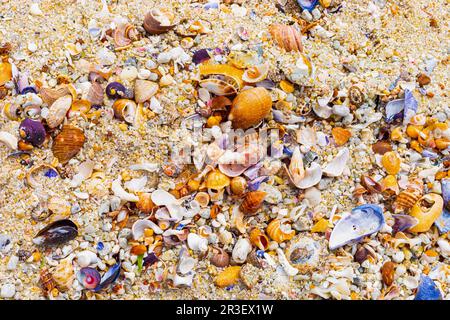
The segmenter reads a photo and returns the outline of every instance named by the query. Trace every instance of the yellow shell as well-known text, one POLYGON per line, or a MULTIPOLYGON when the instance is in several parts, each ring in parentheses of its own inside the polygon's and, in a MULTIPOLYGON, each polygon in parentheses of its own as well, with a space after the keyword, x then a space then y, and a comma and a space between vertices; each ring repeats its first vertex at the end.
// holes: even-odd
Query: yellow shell
POLYGON ((271 221, 267 227, 266 232, 269 237, 273 240, 279 243, 292 239, 295 235, 295 231, 293 229, 290 233, 285 233, 281 228, 281 221, 277 219, 275 219, 271 221))
POLYGON ((51 221, 54 221, 64 219, 69 217, 71 213, 71 204, 67 201, 61 198, 57 197, 51 197, 48 201, 47 206, 48 210, 52 212, 51 221))
POLYGON ((241 267, 239 266, 230 266, 225 269, 220 273, 218 275, 215 281, 215 282, 218 287, 227 287, 234 284, 239 280, 241 267))
POLYGON ((218 170, 213 170, 215 171, 210 172, 206 178, 205 184, 207 188, 215 190, 221 190, 230 185, 230 178, 228 177, 218 170))
POLYGON ((408 125, 406 130, 406 134, 410 137, 414 139, 417 139, 419 135, 421 130, 422 130, 422 126, 412 125, 408 125))
POLYGON ((11 80, 12 76, 12 66, 10 63, 6 62, 0 62, 0 86, 2 86, 11 80))
POLYGON ((277 24, 274 24, 269 27, 269 31, 276 43, 287 51, 298 51, 303 52, 303 48, 301 38, 301 33, 296 29, 293 26, 277 24))
POLYGON ((247 187, 247 182, 245 178, 238 176, 233 178, 232 178, 230 186, 231 192, 235 195, 243 195, 247 187))
POLYGON ((151 193, 142 193, 139 195, 139 199, 136 203, 136 205, 137 209, 146 214, 150 214, 155 206, 155 205, 151 199, 151 193))
POLYGON ((400 171, 400 167, 401 161, 397 154, 393 151, 391 151, 385 153, 382 158, 381 161, 384 168, 388 174, 395 175, 400 171))
POLYGON ((412 208, 414 205, 420 198, 422 194, 418 190, 412 189, 408 189, 406 190, 401 192, 397 197, 393 205, 394 209, 395 212, 399 212, 412 208))
POLYGON ((255 228, 250 233, 250 242, 255 246, 261 250, 266 250, 269 244, 269 240, 267 236, 264 233, 264 232, 259 229, 255 228))
POLYGON ((71 259, 65 259, 60 262, 53 273, 53 278, 56 283, 59 290, 64 291, 68 290, 71 287, 75 277, 74 270, 71 259))
POLYGON ((79 99, 81 100, 77 100, 73 101, 72 106, 71 104, 70 112, 77 112, 86 114, 91 108, 91 103, 87 100, 79 99))
POLYGON ((425 195, 413 206, 411 210, 410 215, 418 219, 419 223, 410 229, 411 232, 425 232, 429 230, 436 219, 441 215, 443 208, 444 203, 443 199, 439 194, 430 193, 425 195))
POLYGON ((233 101, 231 110, 228 119, 231 120, 234 128, 246 129, 260 123, 270 112, 272 105, 272 100, 268 90, 260 86, 243 91, 239 94, 236 97, 233 101))
POLYGON ((199 72, 201 76, 216 75, 221 75, 229 77, 233 79, 236 83, 238 85, 239 89, 243 87, 243 82, 242 77, 244 73, 243 71, 230 65, 220 64, 203 64, 199 66, 199 72))
POLYGON ((399 186, 396 177, 392 175, 388 175, 382 180, 381 184, 383 188, 383 194, 385 194, 387 196, 391 196, 399 194, 399 186))
POLYGON ((336 127, 332 129, 332 135, 336 144, 339 146, 341 146, 345 144, 349 140, 351 136, 351 132, 348 130, 341 127, 336 127))

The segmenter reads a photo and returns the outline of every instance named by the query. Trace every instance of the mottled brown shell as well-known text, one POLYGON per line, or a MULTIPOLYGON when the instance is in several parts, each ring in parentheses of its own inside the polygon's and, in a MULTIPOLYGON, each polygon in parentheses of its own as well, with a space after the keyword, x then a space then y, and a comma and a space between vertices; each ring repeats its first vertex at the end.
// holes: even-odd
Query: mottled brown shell
POLYGON ((254 215, 259 210, 262 205, 263 202, 266 195, 266 192, 258 191, 251 191, 253 192, 248 192, 245 197, 244 200, 240 206, 240 209, 244 214, 249 215, 254 215))
POLYGON ((287 51, 298 51, 303 52, 303 47, 301 39, 301 33, 296 29, 292 26, 278 24, 274 24, 269 27, 269 31, 276 43, 287 51))
POLYGON ((237 95, 233 101, 231 110, 228 119, 231 120, 234 128, 246 129, 255 125, 262 121, 270 112, 272 105, 272 100, 268 90, 262 87, 256 87, 244 91, 237 95))
POLYGON ((60 133, 55 137, 52 148, 53 153, 56 158, 63 164, 68 162, 72 158, 80 151, 84 144, 85 140, 85 136, 82 130, 76 127, 68 125, 64 125, 60 133))
POLYGON ((165 33, 174 28, 176 24, 173 24, 174 15, 171 13, 154 9, 147 13, 144 19, 143 27, 148 33, 152 35, 165 33), (165 17, 167 19, 172 22, 169 24, 165 24, 161 22, 161 17, 165 17))

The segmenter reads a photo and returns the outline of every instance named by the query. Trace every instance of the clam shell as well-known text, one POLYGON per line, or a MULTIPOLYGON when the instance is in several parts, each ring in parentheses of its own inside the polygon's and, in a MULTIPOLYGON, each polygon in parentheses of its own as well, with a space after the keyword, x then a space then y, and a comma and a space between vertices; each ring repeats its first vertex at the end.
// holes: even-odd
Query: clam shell
POLYGON ((134 91, 135 99, 136 103, 142 103, 146 101, 150 100, 150 98, 156 94, 159 88, 158 84, 154 82, 151 81, 138 79, 135 83, 135 93, 134 91))
POLYGON ((85 136, 83 130, 73 126, 69 125, 64 125, 62 130, 55 138, 53 142, 52 150, 55 157, 62 163, 66 163, 77 154, 82 148, 84 144, 85 140, 85 136))
POLYGON ((420 280, 414 300, 442 300, 442 296, 441 292, 434 281, 428 276, 423 274, 422 274, 420 278, 420 280))
POLYGON ((291 180, 295 185, 297 188, 302 189, 307 189, 319 183, 322 178, 322 170, 319 164, 312 162, 309 168, 306 168, 304 176, 302 179, 298 180, 296 184, 294 182, 291 177, 291 180))
POLYGON ((244 91, 237 95, 233 101, 230 113, 227 119, 231 120, 234 128, 246 129, 260 123, 270 112, 272 105, 272 100, 268 91, 262 87, 256 87, 244 91))
POLYGON ((154 9, 147 13, 144 19, 143 26, 148 33, 152 35, 165 33, 174 28, 175 24, 173 22, 175 16, 171 13, 167 11, 156 9, 154 9))
POLYGON ((94 288, 94 291, 98 292, 108 287, 116 281, 120 275, 121 265, 121 263, 119 262, 110 267, 107 272, 103 275, 98 286, 94 288))
POLYGON ((157 189, 153 193, 152 192, 151 199, 155 205, 160 206, 167 206, 171 204, 177 203, 177 199, 170 193, 166 191, 161 189, 157 189))
POLYGON ((97 287, 101 280, 101 276, 99 272, 96 269, 88 267, 84 267, 79 270, 77 274, 77 279, 82 286, 86 289, 91 290, 95 289, 97 287))
POLYGON ((49 115, 47 119, 47 125, 51 128, 55 128, 61 124, 64 120, 66 116, 67 113, 71 107, 72 103, 72 96, 70 95, 66 95, 60 98, 59 98, 50 106, 49 111, 49 115))
POLYGON ((323 173, 328 176, 332 177, 336 177, 341 176, 343 172, 350 157, 350 153, 348 148, 342 148, 331 162, 327 164, 323 170, 323 173))
POLYGON ((354 241, 358 241, 367 236, 377 232, 381 229, 385 222, 383 213, 381 207, 371 204, 366 204, 354 208, 351 213, 341 218, 335 226, 330 236, 329 243, 329 248, 332 250, 336 249, 354 241))
POLYGON ((71 94, 71 92, 68 86, 61 86, 63 87, 55 88, 56 89, 48 88, 41 88, 39 92, 40 96, 46 105, 51 106, 56 100, 69 94, 71 94))
POLYGON ((36 245, 51 246, 55 246, 66 243, 71 240, 75 239, 78 234, 78 228, 75 223, 67 219, 56 221, 48 225, 37 233, 33 240, 36 245))
POLYGON ((272 36, 277 44, 279 46, 287 51, 298 51, 303 52, 303 49, 301 37, 301 33, 296 29, 292 26, 278 24, 274 24, 269 27, 269 31, 272 36))
POLYGON ((132 229, 132 233, 133 239, 137 240, 143 237, 145 229, 152 229, 155 233, 156 234, 162 234, 163 230, 153 222, 149 220, 145 219, 139 219, 133 224, 132 229))

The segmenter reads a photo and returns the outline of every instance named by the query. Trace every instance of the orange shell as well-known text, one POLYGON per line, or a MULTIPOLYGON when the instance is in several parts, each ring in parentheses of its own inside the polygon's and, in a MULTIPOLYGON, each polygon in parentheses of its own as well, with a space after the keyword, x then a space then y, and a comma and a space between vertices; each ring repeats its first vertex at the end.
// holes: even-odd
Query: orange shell
POLYGON ((252 215, 256 214, 256 213, 262 205, 263 202, 266 195, 266 192, 258 191, 251 191, 246 194, 244 200, 240 206, 240 210, 245 214, 248 215, 252 215))
POLYGON ((268 90, 260 86, 243 91, 237 95, 233 101, 231 110, 228 119, 231 120, 234 128, 246 129, 255 125, 262 121, 270 112, 272 105, 272 100, 268 90))
POLYGON ((296 29, 292 26, 278 24, 274 24, 269 27, 269 31, 272 36, 277 44, 279 46, 283 48, 287 51, 298 51, 303 52, 303 47, 301 39, 301 33, 296 29))
POLYGON ((239 87, 240 88, 244 87, 243 86, 243 82, 242 77, 244 73, 244 71, 230 65, 222 64, 203 64, 199 66, 199 72, 201 76, 214 75, 222 75, 227 76, 233 79, 239 87))
POLYGON ((388 174, 395 175, 400 171, 400 167, 401 161, 397 154, 393 151, 389 151, 391 152, 386 152, 383 156, 381 160, 383 166, 388 174))
POLYGON ((418 224, 413 227, 408 230, 414 232, 425 232, 429 230, 433 224, 436 219, 442 214, 444 203, 443 198, 439 195, 434 193, 430 193, 425 195, 413 206, 411 210, 410 215, 414 217, 418 220, 418 224))
POLYGON ((332 135, 337 145, 340 146, 344 145, 349 140, 351 136, 351 132, 348 130, 341 127, 336 127, 332 129, 332 135))
POLYGON ((221 190, 230 185, 230 178, 228 177, 218 170, 213 170, 215 171, 210 172, 206 178, 205 183, 206 187, 210 189, 217 190, 221 190))
POLYGON ((241 267, 239 266, 230 266, 225 269, 220 273, 218 275, 215 281, 216 285, 219 287, 227 287, 234 284, 239 280, 241 267))
POLYGON ((269 244, 269 240, 267 236, 259 229, 255 228, 250 233, 250 242, 255 246, 261 250, 266 250, 269 244))
POLYGON ((0 86, 2 86, 12 79, 12 67, 10 63, 6 62, 0 62, 0 86))
POLYGON ((55 138, 53 142, 52 150, 55 157, 63 164, 68 162, 72 158, 80 151, 84 144, 85 140, 85 136, 82 129, 68 125, 64 125, 62 130, 55 138))
POLYGON ((392 175, 388 175, 382 180, 381 184, 383 187, 383 194, 387 196, 391 196, 399 194, 399 186, 396 177, 392 175))
POLYGON ((420 198, 422 194, 419 190, 409 188, 406 190, 401 192, 397 197, 393 205, 394 211, 396 212, 400 212, 412 208, 414 205, 420 198))
POLYGON ((230 186, 231 192, 235 195, 242 195, 245 191, 247 187, 247 182, 245 178, 238 176, 233 178, 232 178, 230 186))
POLYGON ((292 239, 295 235, 295 231, 293 230, 289 233, 284 233, 281 229, 281 221, 277 219, 275 219, 271 221, 267 227, 266 232, 271 239, 279 243, 292 239))
POLYGON ((136 245, 131 248, 130 253, 134 255, 143 255, 146 251, 147 253, 147 249, 145 245, 136 245))
POLYGON ((139 195, 139 199, 136 203, 136 205, 137 209, 146 214, 150 214, 155 206, 155 205, 151 199, 151 193, 142 193, 139 195))

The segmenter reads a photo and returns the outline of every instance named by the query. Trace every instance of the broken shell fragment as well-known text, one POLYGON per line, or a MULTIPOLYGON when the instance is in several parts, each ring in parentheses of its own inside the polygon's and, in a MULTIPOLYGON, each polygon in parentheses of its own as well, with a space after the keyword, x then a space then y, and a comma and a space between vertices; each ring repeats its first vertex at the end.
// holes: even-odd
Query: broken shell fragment
POLYGON ((0 86, 2 86, 4 85, 12 79, 12 65, 8 62, 0 62, 0 86))
POLYGON ((53 142, 52 150, 54 155, 61 163, 65 164, 76 155, 82 148, 84 144, 85 140, 85 136, 83 130, 73 126, 69 125, 64 125, 62 130, 55 138, 53 142))
POLYGON ((250 232, 249 238, 250 237, 251 244, 255 246, 261 250, 266 250, 269 244, 269 240, 268 238, 262 230, 255 228, 250 232))
POLYGON ((350 157, 349 149, 348 148, 344 148, 340 150, 336 156, 331 162, 327 164, 323 170, 323 173, 328 176, 332 177, 336 177, 341 176, 346 166, 347 162, 350 157))
POLYGON ((270 112, 272 105, 272 100, 268 91, 262 87, 258 87, 246 90, 237 95, 233 101, 230 113, 228 119, 232 121, 234 128, 246 129, 255 125, 262 121, 270 112))
POLYGON ((174 28, 176 26, 173 23, 175 15, 165 10, 154 9, 147 13, 144 19, 143 27, 148 33, 152 35, 165 33, 174 28))
POLYGON ((349 140, 351 136, 351 132, 348 130, 340 127, 336 127, 332 129, 332 135, 337 145, 340 146, 344 145, 349 140))
POLYGON ((266 231, 267 235, 273 240, 279 243, 290 240, 291 239, 295 236, 295 232, 294 230, 290 230, 290 226, 286 224, 282 221, 278 219, 273 219, 268 225, 266 231))
POLYGON ((13 135, 7 132, 3 131, 1 131, 0 134, 0 143, 2 143, 12 150, 17 150, 18 148, 18 139, 13 135))
POLYGON ((387 173, 392 175, 396 175, 400 170, 401 161, 396 152, 392 151, 388 152, 386 152, 383 156, 381 161, 383 166, 387 173))
POLYGON ((442 296, 441 292, 434 281, 428 276, 423 274, 422 274, 420 278, 420 280, 414 300, 442 300, 442 296))
POLYGON ((286 250, 286 256, 291 265, 297 269, 298 269, 301 274, 304 274, 312 271, 319 267, 321 260, 323 256, 326 252, 320 242, 308 237, 304 236, 297 236, 291 240, 290 244, 286 250))
POLYGON ((233 249, 232 254, 232 258, 234 262, 239 263, 245 263, 247 259, 248 254, 251 252, 252 248, 251 244, 249 240, 245 238, 240 238, 236 243, 233 249))
POLYGON ((242 76, 242 80, 248 83, 256 83, 262 81, 267 77, 269 70, 269 64, 267 63, 266 63, 258 65, 252 66, 246 70, 242 76))
POLYGON ((319 183, 322 178, 322 170, 319 164, 318 164, 314 162, 309 167, 305 169, 305 173, 303 178, 298 181, 298 182, 295 186, 300 189, 307 189, 319 183))
POLYGON ((43 229, 38 232, 32 241, 37 245, 48 246, 55 246, 63 244, 67 242, 76 238, 78 234, 78 228, 75 223, 67 219, 56 221, 50 224, 43 229))
POLYGON ((136 103, 142 103, 149 100, 152 97, 156 94, 159 88, 158 84, 154 82, 151 81, 138 79, 135 83, 135 90, 134 94, 136 103))
POLYGON ((71 107, 72 103, 72 97, 71 95, 67 95, 60 98, 59 98, 50 106, 49 111, 49 115, 47 119, 47 123, 50 128, 55 128, 61 124, 64 120, 66 116, 67 113, 71 107))
POLYGON ((136 203, 136 205, 137 209, 146 214, 150 214, 155 207, 156 207, 152 200, 151 199, 151 194, 149 193, 142 193, 138 195, 139 199, 136 203))
POLYGON ((418 224, 408 230, 414 232, 425 232, 429 230, 433 224, 439 217, 442 213, 444 203, 442 198, 439 194, 430 193, 423 196, 411 209, 410 215, 419 220, 418 224))

